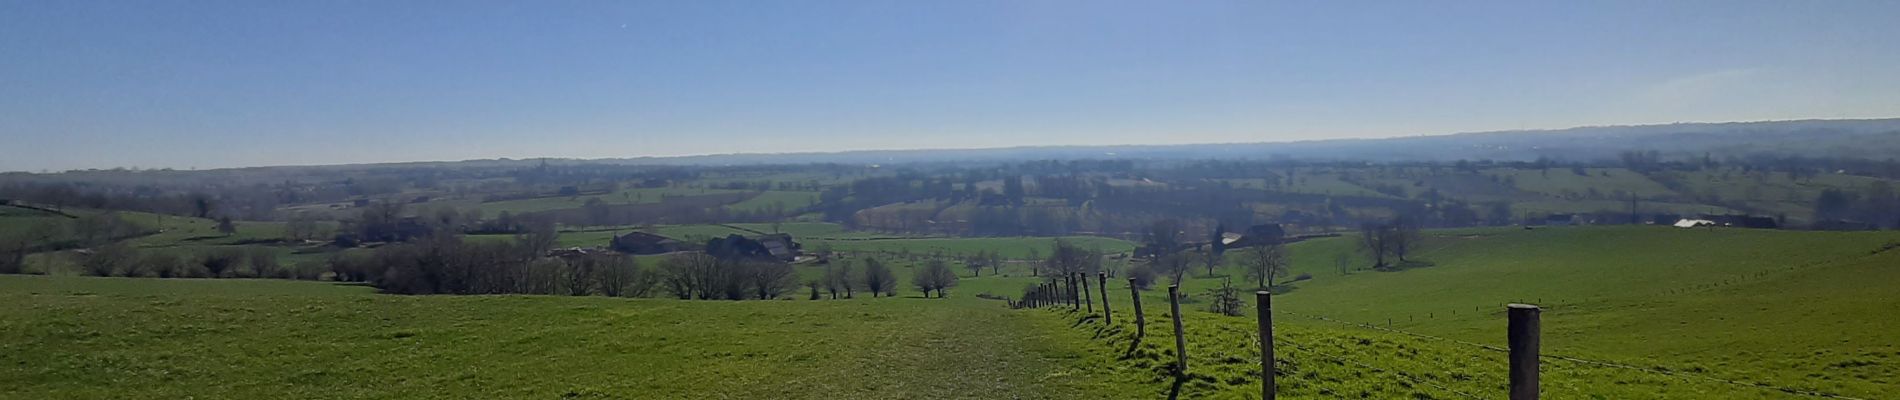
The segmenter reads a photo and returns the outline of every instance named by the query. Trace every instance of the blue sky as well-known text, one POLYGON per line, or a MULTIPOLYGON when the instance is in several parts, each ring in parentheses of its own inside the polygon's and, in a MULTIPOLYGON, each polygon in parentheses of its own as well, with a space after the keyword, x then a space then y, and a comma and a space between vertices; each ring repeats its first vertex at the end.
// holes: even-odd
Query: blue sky
POLYGON ((0 171, 132 166, 188 168, 552 156, 589 158, 724 153, 1077 144, 1139 144, 1276 141, 1615 124, 1900 116, 1900 1, 1866 1, 1117 2, 1019 1, 550 1, 544 2, 314 1, 0 1, 0 171))

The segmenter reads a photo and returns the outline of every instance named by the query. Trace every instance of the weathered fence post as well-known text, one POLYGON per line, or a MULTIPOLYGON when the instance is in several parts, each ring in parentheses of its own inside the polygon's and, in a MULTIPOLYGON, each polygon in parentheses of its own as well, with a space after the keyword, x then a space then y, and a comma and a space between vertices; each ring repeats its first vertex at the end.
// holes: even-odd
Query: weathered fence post
POLYGON ((1264 290, 1256 292, 1257 302, 1257 316, 1262 355, 1261 365, 1262 369, 1262 398, 1266 400, 1275 400, 1276 385, 1275 380, 1276 371, 1270 293, 1264 290))
POLYGON ((1065 293, 1069 300, 1073 310, 1080 311, 1082 306, 1079 289, 1075 281, 1075 276, 1072 274, 1068 274, 1065 278, 1068 282, 1068 289, 1065 293))
POLYGON ((1100 293, 1103 300, 1103 313, 1105 324, 1112 324, 1112 314, 1110 310, 1108 293, 1106 281, 1107 277, 1106 272, 1098 272, 1098 290, 1100 293))
POLYGON ((1086 274, 1078 272, 1076 279, 1080 281, 1081 285, 1081 296, 1084 300, 1086 307, 1088 313, 1093 313, 1093 299, 1088 280, 1086 274))
POLYGON ((1130 291, 1131 291, 1134 314, 1136 319, 1135 324, 1137 328, 1137 341, 1145 336, 1145 318, 1141 302, 1139 289, 1136 283, 1136 278, 1128 277, 1130 291))
POLYGON ((1540 318, 1541 310, 1537 305, 1521 304, 1508 304, 1508 321, 1510 400, 1535 400, 1539 398, 1539 376, 1540 318))
POLYGON ((1185 375, 1187 367, 1187 362, 1188 358, 1186 353, 1184 331, 1179 301, 1179 285, 1169 285, 1169 297, 1171 308, 1171 317, 1173 321, 1174 333, 1178 360, 1176 374, 1185 375))

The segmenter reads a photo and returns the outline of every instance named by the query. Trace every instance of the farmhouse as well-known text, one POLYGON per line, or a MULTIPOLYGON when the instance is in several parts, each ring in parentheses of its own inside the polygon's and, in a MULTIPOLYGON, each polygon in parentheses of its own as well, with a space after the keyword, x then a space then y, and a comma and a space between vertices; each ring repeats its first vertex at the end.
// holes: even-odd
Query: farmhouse
POLYGON ((680 244, 677 240, 650 233, 636 231, 613 237, 610 242, 610 249, 626 253, 644 255, 669 253, 679 250, 680 244))

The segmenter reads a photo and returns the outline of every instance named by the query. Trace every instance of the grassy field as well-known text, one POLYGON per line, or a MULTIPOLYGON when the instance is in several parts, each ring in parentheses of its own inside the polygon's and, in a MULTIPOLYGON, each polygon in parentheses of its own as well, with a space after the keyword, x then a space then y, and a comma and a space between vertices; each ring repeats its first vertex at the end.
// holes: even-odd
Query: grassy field
MULTIPOLYGON (((875 240, 809 240, 802 243, 807 249, 829 244, 835 251, 893 253, 906 252, 919 255, 927 255, 941 253, 947 255, 971 255, 981 251, 994 251, 1006 258, 1024 259, 1029 257, 1032 251, 1046 256, 1058 238, 1036 237, 999 237, 995 238, 930 238, 875 240)), ((1061 238, 1084 248, 1098 248, 1111 254, 1134 250, 1135 243, 1117 239, 1088 236, 1072 236, 1061 238)))
POLYGON ((764 191, 749 199, 727 206, 728 209, 755 212, 765 211, 777 207, 787 211, 797 210, 819 202, 819 192, 793 191, 764 191))
MULTIPOLYGON (((1116 324, 1069 312, 1010 310, 977 294, 1012 297, 1039 281, 1022 262, 976 274, 952 262, 961 279, 947 299, 920 299, 908 279, 933 252, 957 255, 992 249, 1014 259, 1047 252, 1054 238, 920 238, 885 240, 810 240, 854 253, 847 260, 874 256, 894 267, 899 298, 807 302, 802 287, 782 301, 704 302, 522 296, 410 297, 371 294, 366 288, 313 282, 0 276, 0 301, 23 306, 0 309, 0 398, 198 397, 203 398, 305 397, 394 398, 537 397, 630 398, 729 397, 810 398, 1083 398, 1128 397, 1246 398, 1257 389, 1252 319, 1204 312, 1219 276, 1239 273, 1230 265, 1209 276, 1197 266, 1184 284, 1192 369, 1181 381, 1168 373, 1173 357, 1162 289, 1144 292, 1150 338, 1134 342, 1126 288, 1118 277, 1110 286, 1116 324)), ((1884 317, 1900 303, 1900 232, 1819 232, 1651 227, 1566 227, 1533 229, 1495 228, 1429 231, 1405 270, 1370 271, 1352 236, 1311 240, 1293 245, 1293 273, 1312 277, 1282 287, 1275 299, 1282 359, 1281 388, 1288 398, 1493 398, 1505 384, 1503 354, 1474 345, 1504 346, 1502 303, 1526 302, 1544 305, 1544 353, 1626 365, 1631 369, 1547 359, 1543 377, 1549 398, 1800 398, 1779 388, 1875 399, 1900 389, 1900 320, 1884 317)), ((850 233, 830 224, 784 224, 781 229, 799 234, 850 233)), ((1082 246, 1127 252, 1132 242, 1077 236, 1082 246)), ((602 244, 611 232, 567 232, 562 242, 595 235, 602 244)), ((737 231, 714 224, 660 228, 737 231)), ((799 266, 800 277, 818 277, 823 266, 799 266)), ((246 231, 239 235, 270 236, 267 223, 246 231)), ((198 228, 180 228, 166 234, 190 238, 198 228)))
MULTIPOLYGON (((1278 301, 1278 309, 1360 323, 1391 324, 1398 329, 1502 346, 1500 304, 1519 301, 1546 305, 1544 346, 1548 353, 1616 360, 1626 363, 1827 392, 1866 396, 1900 389, 1899 322, 1879 316, 1900 305, 1900 251, 1880 251, 1900 239, 1894 232, 1833 233, 1727 229, 1688 230, 1662 227, 1578 227, 1534 230, 1495 229, 1435 232, 1413 258, 1430 265, 1396 272, 1358 271, 1341 276, 1333 255, 1353 250, 1352 238, 1320 240, 1295 245, 1295 271, 1316 277, 1296 284, 1278 301)), ((1212 279, 1189 282, 1194 289, 1209 287, 1212 279)), ((1352 265, 1366 264, 1354 255, 1352 265)))
POLYGON ((1074 359, 1066 344, 1080 333, 1043 334, 1035 321, 1016 317, 997 302, 973 299, 928 300, 904 298, 810 301, 724 302, 518 296, 412 297, 370 294, 365 288, 310 282, 0 276, 0 301, 23 306, 0 309, 0 397, 19 398, 1043 398, 1102 398, 1115 396, 1081 377, 1050 374, 1074 359))

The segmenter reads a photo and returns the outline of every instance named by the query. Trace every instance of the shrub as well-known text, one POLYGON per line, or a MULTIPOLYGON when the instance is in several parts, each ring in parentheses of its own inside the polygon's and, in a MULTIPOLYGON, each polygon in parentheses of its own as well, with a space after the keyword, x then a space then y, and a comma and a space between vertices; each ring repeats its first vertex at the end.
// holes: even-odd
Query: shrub
POLYGON ((237 252, 229 250, 212 250, 203 254, 199 264, 204 268, 207 277, 214 278, 224 277, 225 272, 232 270, 240 261, 243 255, 237 252))
POLYGON ((1221 286, 1208 291, 1209 296, 1212 300, 1208 307, 1209 311, 1231 316, 1236 316, 1241 315, 1244 304, 1240 297, 1240 290, 1231 285, 1231 278, 1222 280, 1221 286))
POLYGON ((154 276, 161 278, 171 278, 176 277, 183 273, 183 263, 177 255, 166 252, 155 251, 145 255, 138 263, 144 265, 144 268, 150 270, 154 276))
POLYGON ((24 272, 25 258, 26 252, 22 250, 0 250, 0 274, 19 274, 24 272))
POLYGON ((83 272, 89 275, 102 277, 111 276, 122 268, 131 265, 137 258, 136 250, 124 242, 114 242, 101 245, 82 253, 80 261, 83 272))
POLYGON ((269 249, 265 248, 253 248, 246 251, 246 256, 250 270, 249 276, 259 278, 265 278, 280 277, 280 266, 275 253, 269 249))
POLYGON ((1129 268, 1126 272, 1131 281, 1138 290, 1150 290, 1156 280, 1157 275, 1152 267, 1147 265, 1139 265, 1129 268))

